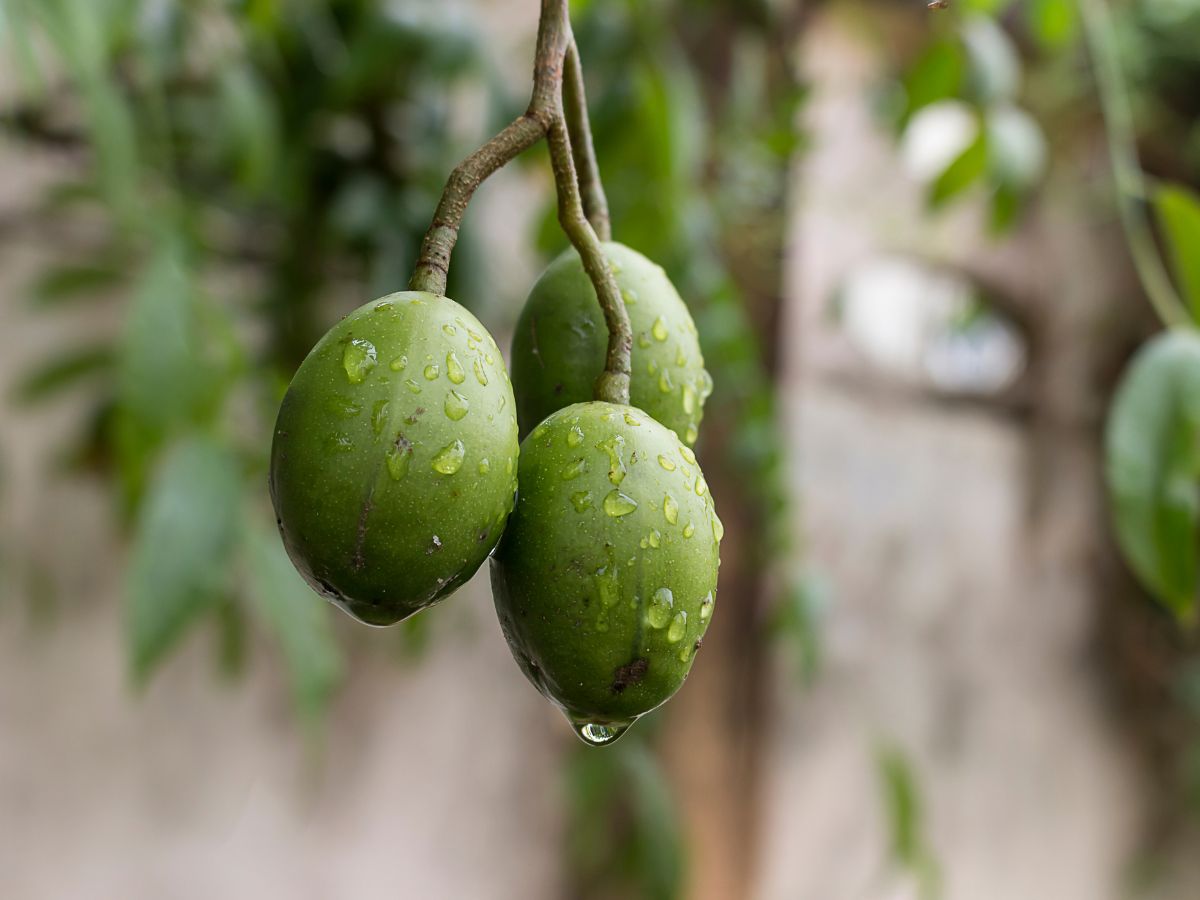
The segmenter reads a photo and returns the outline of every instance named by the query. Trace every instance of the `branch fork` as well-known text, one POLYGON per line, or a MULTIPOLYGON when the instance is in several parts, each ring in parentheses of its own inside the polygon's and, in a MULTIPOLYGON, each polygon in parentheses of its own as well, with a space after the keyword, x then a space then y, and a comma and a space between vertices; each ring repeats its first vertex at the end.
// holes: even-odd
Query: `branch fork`
POLYGON ((531 100, 525 112, 456 167, 449 178, 422 246, 409 289, 444 295, 451 258, 465 212, 476 190, 488 177, 545 137, 548 142, 557 193, 559 223, 579 254, 594 287, 610 334, 605 366, 595 385, 595 399, 628 405, 633 331, 615 277, 600 241, 611 238, 610 217, 594 151, 587 110, 582 67, 569 22, 568 0, 542 0, 531 100))

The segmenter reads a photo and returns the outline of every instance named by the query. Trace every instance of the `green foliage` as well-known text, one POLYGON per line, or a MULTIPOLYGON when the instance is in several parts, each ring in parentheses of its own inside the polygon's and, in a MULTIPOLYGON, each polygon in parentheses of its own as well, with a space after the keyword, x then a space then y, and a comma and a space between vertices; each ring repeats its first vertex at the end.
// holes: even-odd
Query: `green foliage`
POLYGON ((1200 323, 1200 197, 1193 191, 1180 185, 1164 184, 1157 189, 1154 195, 1154 203, 1177 284, 1184 299, 1188 304, 1195 320, 1200 323))
POLYGON ((933 900, 940 895, 940 869, 924 834, 924 817, 919 788, 909 760, 898 748, 890 747, 879 750, 877 761, 882 786, 893 858, 897 864, 912 874, 916 878, 923 900, 933 900))
POLYGON ((1200 336, 1190 331, 1161 335, 1140 349, 1116 393, 1106 432, 1107 477, 1117 538, 1127 560, 1143 584, 1178 618, 1191 619, 1195 617, 1197 596, 1197 557, 1200 534, 1200 356, 1200 336))
POLYGON ((230 586, 230 563, 237 537, 241 478, 235 460, 229 452, 211 441, 196 439, 177 447, 156 478, 139 516, 128 573, 127 623, 134 676, 144 679, 183 635, 189 625, 214 608, 230 586))

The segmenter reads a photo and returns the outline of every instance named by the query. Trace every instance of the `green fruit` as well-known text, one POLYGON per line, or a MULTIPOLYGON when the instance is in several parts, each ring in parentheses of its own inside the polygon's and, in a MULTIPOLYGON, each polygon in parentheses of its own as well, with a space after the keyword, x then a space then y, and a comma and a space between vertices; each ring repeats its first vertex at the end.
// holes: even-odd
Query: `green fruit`
POLYGON ((493 339, 471 313, 449 299, 418 291, 383 297, 352 312, 321 339, 297 371, 279 411, 272 450, 270 488, 282 537, 294 564, 312 587, 362 622, 375 625, 391 625, 445 597, 473 575, 497 543, 514 500, 518 446, 513 397, 503 361, 493 339))
POLYGON ((576 404, 551 415, 521 445, 518 501, 492 563, 493 595, 503 631, 522 672, 544 695, 561 707, 585 742, 601 745, 615 739, 639 716, 663 703, 680 687, 691 666, 712 613, 717 582, 719 541, 723 530, 693 453, 671 432, 638 409, 601 402, 576 404))
MULTIPOLYGON (((604 368, 608 333, 593 285, 575 249, 568 249, 547 268, 535 285, 520 316, 512 345, 512 371, 522 435, 558 409, 592 399, 595 381, 604 368)), ((696 329, 688 309, 661 267, 625 245, 610 242, 603 245, 629 312, 634 337, 630 402, 676 433, 688 446, 695 444, 704 403, 712 391, 712 380, 705 369, 696 329)))

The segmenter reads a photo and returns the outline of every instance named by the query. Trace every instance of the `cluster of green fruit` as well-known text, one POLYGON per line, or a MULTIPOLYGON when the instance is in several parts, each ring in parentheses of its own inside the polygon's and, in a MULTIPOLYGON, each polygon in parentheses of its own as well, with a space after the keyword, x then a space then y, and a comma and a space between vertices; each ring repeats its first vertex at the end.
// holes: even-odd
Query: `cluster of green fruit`
POLYGON ((608 334, 592 283, 573 248, 556 260, 536 283, 520 318, 514 343, 512 382, 494 340, 470 312, 446 297, 412 291, 385 296, 351 313, 322 338, 299 369, 281 405, 272 450, 270 485, 280 531, 292 560, 313 588, 365 624, 391 625, 433 604, 467 581, 490 555, 495 604, 503 632, 522 671, 539 690, 563 709, 583 740, 599 745, 616 739, 634 719, 668 699, 684 681, 713 612, 722 527, 692 449, 712 381, 705 370, 692 317, 661 267, 618 243, 603 245, 633 325, 631 407, 591 400, 593 384, 604 366, 608 334))

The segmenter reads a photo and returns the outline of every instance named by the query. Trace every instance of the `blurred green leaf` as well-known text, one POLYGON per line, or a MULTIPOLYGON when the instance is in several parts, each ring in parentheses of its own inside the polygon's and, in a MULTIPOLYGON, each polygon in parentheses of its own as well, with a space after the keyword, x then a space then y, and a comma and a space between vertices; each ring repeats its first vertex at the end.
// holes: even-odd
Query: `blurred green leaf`
POLYGON ((947 167, 934 181, 930 187, 928 201, 931 208, 936 209, 943 207, 949 200, 960 194, 982 177, 987 170, 988 160, 988 144, 986 131, 981 129, 976 137, 947 167))
POLYGON ((1186 620, 1196 615, 1197 561, 1200 515, 1200 354, 1200 335, 1190 331, 1162 334, 1139 349, 1117 390, 1106 429, 1107 481, 1117 540, 1127 561, 1142 583, 1176 616, 1186 620))
POLYGON ((1164 184, 1154 192, 1154 207, 1161 225, 1169 259, 1181 293, 1191 309, 1193 318, 1200 323, 1200 196, 1186 187, 1173 184, 1164 184))
POLYGON ((166 461, 152 485, 138 519, 127 575, 126 614, 129 653, 134 677, 143 681, 193 623, 216 607, 229 583, 231 556, 239 530, 241 475, 233 454, 210 440, 197 438, 178 446, 166 461))
POLYGON ((769 628, 772 637, 784 643, 794 657, 798 676, 803 685, 811 684, 816 676, 820 663, 819 623, 829 603, 830 588, 826 582, 809 573, 793 579, 784 592, 770 619, 769 628))
POLYGON ((246 541, 250 581, 250 596, 259 618, 281 646, 289 675, 295 706, 303 718, 313 723, 319 721, 342 677, 343 659, 332 630, 331 607, 314 593, 295 570, 276 533, 256 528, 249 530, 246 541))
POLYGON ((261 191, 276 173, 280 153, 277 115, 275 107, 266 87, 252 68, 242 65, 231 64, 223 67, 217 80, 222 114, 222 128, 237 169, 237 176, 245 186, 253 191, 261 191))
POLYGON ((48 268, 41 273, 32 287, 31 292, 35 304, 42 307, 57 306, 71 301, 94 298, 122 283, 125 275, 122 271, 109 265, 62 265, 48 268))
POLYGON ((962 48, 955 40, 941 39, 931 43, 903 77, 903 85, 907 99, 905 115, 902 124, 915 112, 935 102, 958 96, 966 69, 966 63, 962 48))
POLYGON ((1028 0, 1024 8, 1031 33, 1045 51, 1054 51, 1059 50, 1074 42, 1078 32, 1078 13, 1074 0, 1028 0))
POLYGON ((14 398, 20 403, 28 405, 44 401, 74 387, 81 381, 113 370, 113 350, 107 343, 80 347, 53 357, 39 364, 24 375, 18 383, 14 391, 14 398))
POLYGON ((1020 56, 1012 40, 999 23, 986 16, 972 14, 963 21, 961 34, 969 62, 970 84, 977 98, 985 103, 1013 99, 1019 87, 1021 72, 1020 56))
POLYGON ((884 802, 888 822, 892 854, 897 863, 917 877, 923 898, 938 897, 940 876, 937 864, 926 842, 920 794, 915 777, 907 757, 897 748, 889 747, 881 750, 878 755, 878 765, 882 783, 884 802))

